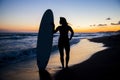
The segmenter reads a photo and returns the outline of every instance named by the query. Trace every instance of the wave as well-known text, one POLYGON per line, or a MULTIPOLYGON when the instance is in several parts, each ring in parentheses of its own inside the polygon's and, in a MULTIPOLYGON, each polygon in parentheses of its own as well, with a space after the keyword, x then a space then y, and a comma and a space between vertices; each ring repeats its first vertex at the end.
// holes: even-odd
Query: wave
MULTIPOLYGON (((0 66, 5 65, 3 64, 15 63, 26 59, 27 58, 31 58, 36 56, 36 51, 37 35, 39 34, 35 33, 13 33, 15 34, 11 33, 9 34, 7 33, 2 33, 4 34, 0 34, 0 41, 1 39, 0 44, 1 48, 0 49, 0 66), (9 39, 11 40, 8 40, 9 39)), ((79 39, 86 38, 92 38, 106 36, 114 35, 117 33, 110 33, 112 34, 108 33, 75 33, 74 37, 73 38, 70 42, 71 45, 73 45, 79 42, 81 40, 79 39)), ((54 34, 53 43, 52 52, 52 56, 58 49, 58 45, 57 47, 59 34, 57 33, 58 34, 54 34)))
MULTIPOLYGON (((12 39, 13 40, 22 39, 30 37, 35 36, 37 37, 38 33, 0 33, 0 40, 5 40, 12 39)), ((54 34, 53 37, 59 36, 58 35, 58 34, 54 34)))
POLYGON ((17 51, 13 51, 2 54, 0 54, 0 66, 11 63, 14 63, 25 59, 26 58, 33 57, 37 54, 34 53, 36 53, 36 49, 34 48, 32 48, 30 49, 17 51))
POLYGON ((33 36, 37 36, 37 33, 1 33, 0 36, 0 40, 6 40, 10 39, 14 40, 28 38, 26 37, 33 36))
MULTIPOLYGON (((3 53, 0 54, 0 65, 1 67, 6 65, 7 64, 15 63, 26 59, 36 57, 36 48, 29 48, 31 49, 22 50, 14 51, 3 53)), ((79 38, 73 38, 70 42, 72 47, 73 43, 74 44, 78 43, 80 40, 79 38)), ((56 44, 57 45, 53 45, 52 49, 51 53, 52 51, 52 56, 55 52, 56 51, 58 50, 58 45, 56 44)))

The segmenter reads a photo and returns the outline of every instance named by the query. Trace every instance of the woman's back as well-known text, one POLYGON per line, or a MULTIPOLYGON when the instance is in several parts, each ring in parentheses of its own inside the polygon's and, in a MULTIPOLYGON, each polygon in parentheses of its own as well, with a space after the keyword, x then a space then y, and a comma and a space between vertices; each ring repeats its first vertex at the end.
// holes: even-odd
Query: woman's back
POLYGON ((59 26, 60 38, 64 38, 62 39, 66 38, 64 39, 68 38, 69 26, 59 26))

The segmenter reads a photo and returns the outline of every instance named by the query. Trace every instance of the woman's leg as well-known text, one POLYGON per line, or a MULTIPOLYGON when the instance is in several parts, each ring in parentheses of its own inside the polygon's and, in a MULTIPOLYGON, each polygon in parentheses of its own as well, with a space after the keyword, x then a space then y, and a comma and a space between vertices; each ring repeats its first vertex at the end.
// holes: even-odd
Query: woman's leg
POLYGON ((66 69, 68 66, 68 64, 70 56, 69 53, 70 55, 70 47, 69 43, 65 46, 66 56, 66 69))
POLYGON ((64 68, 64 50, 63 46, 59 45, 58 47, 59 47, 60 56, 60 60, 62 65, 62 68, 64 68))

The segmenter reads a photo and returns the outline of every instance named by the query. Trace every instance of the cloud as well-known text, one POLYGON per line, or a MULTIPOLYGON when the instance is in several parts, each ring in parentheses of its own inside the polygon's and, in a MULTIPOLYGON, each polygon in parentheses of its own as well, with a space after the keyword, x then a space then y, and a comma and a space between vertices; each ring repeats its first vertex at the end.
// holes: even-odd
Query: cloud
POLYGON ((99 24, 96 26, 107 26, 107 24, 99 24))
POLYGON ((111 23, 111 25, 118 25, 118 23, 111 23))
POLYGON ((120 24, 120 21, 118 21, 118 24, 120 24))
POLYGON ((107 24, 97 24, 99 25, 92 24, 94 25, 90 25, 90 27, 101 26, 107 26, 107 24))
POLYGON ((95 26, 97 25, 94 24, 92 25, 90 25, 90 27, 95 26))
POLYGON ((106 18, 106 20, 111 20, 111 18, 106 18))
POLYGON ((118 23, 111 23, 111 25, 120 25, 120 21, 116 22, 118 23))
MULTIPOLYGON (((94 25, 89 25, 90 27, 99 26, 107 26, 107 24, 97 24, 99 25, 92 24, 94 25)), ((111 23, 111 25, 120 25, 120 21, 116 22, 118 23, 111 23)))

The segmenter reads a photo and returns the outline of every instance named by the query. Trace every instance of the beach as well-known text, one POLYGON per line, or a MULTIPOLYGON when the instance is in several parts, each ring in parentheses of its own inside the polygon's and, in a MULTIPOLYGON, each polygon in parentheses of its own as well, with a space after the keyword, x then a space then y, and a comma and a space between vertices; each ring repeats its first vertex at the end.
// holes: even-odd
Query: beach
MULTIPOLYGON (((4 67, 0 69, 0 80, 39 80, 39 73, 38 68, 36 62, 36 57, 34 57, 29 59, 28 59, 24 61, 22 61, 18 63, 12 64, 8 66, 4 67)), ((73 66, 78 65, 78 64, 83 62, 90 58, 93 54, 99 51, 106 49, 108 47, 103 47, 103 44, 102 43, 98 43, 92 42, 87 39, 81 39, 80 42, 71 46, 70 59, 69 65, 71 70, 75 68, 72 68, 73 66)), ((61 67, 61 64, 59 58, 59 52, 57 51, 55 51, 52 56, 51 56, 47 66, 46 70, 50 75, 52 79, 56 79, 56 73, 57 75, 58 76, 59 76, 59 72, 60 72, 63 70, 59 67, 61 67)), ((45 77, 48 75, 44 75, 45 77)), ((41 74, 40 78, 42 76, 41 74)), ((72 74, 74 75, 73 72, 72 74)), ((68 77, 70 76, 65 76, 68 77)), ((46 79, 49 80, 51 79, 46 79)), ((65 74, 64 72, 63 74, 65 74)))
POLYGON ((120 79, 119 76, 120 60, 120 35, 114 35, 116 36, 112 36, 99 38, 90 39, 90 41, 99 43, 103 43, 105 47, 109 47, 107 49, 97 52, 93 55, 87 60, 83 62, 76 65, 71 66, 69 69, 65 69, 58 72, 55 76, 55 80, 118 80, 120 79))
POLYGON ((14 63, 10 65, 3 67, 0 68, 0 80, 40 80, 40 79, 43 75, 43 77, 41 80, 106 80, 119 78, 118 73, 120 62, 120 48, 119 50, 120 44, 120 35, 115 35, 111 36, 108 36, 96 38, 88 39, 79 39, 81 40, 77 43, 71 45, 70 57, 69 68, 65 69, 61 69, 61 65, 59 57, 60 57, 59 54, 58 50, 53 51, 51 54, 48 64, 46 68, 46 71, 39 75, 39 72, 36 61, 36 57, 28 58, 26 60, 18 62, 19 63, 14 63))
POLYGON ((0 58, 0 80, 120 80, 120 0, 0 0, 0 58))

